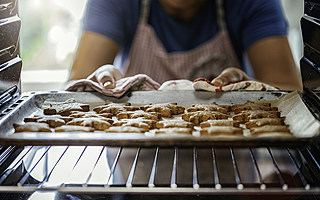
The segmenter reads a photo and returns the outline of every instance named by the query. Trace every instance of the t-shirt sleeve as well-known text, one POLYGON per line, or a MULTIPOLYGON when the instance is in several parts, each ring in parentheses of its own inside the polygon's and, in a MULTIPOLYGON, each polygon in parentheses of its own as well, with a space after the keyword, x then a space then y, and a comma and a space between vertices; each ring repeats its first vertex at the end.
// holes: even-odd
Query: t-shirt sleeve
POLYGON ((244 49, 247 50, 251 45, 259 40, 269 37, 276 36, 282 36, 287 35, 287 30, 288 26, 285 18, 283 14, 281 5, 279 0, 252 0, 251 4, 246 8, 248 9, 245 13, 244 23, 242 25, 242 40, 244 49))
POLYGON ((86 7, 85 13, 83 19, 83 28, 82 26, 83 31, 88 31, 97 33, 105 36, 113 40, 117 43, 122 46, 126 40, 125 28, 125 15, 127 14, 127 10, 125 10, 129 7, 125 4, 126 2, 122 0, 88 0, 86 7))

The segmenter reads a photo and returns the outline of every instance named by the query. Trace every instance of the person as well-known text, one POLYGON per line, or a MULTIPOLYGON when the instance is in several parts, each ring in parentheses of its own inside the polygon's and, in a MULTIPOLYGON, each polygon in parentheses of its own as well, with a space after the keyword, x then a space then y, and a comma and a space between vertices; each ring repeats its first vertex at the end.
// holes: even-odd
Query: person
POLYGON ((115 81, 125 76, 130 76, 141 73, 146 74, 161 84, 168 80, 206 78, 217 86, 223 86, 232 82, 252 79, 275 86, 284 90, 302 90, 300 77, 287 40, 287 24, 282 12, 281 6, 278 0, 190 0, 88 0, 83 22, 83 31, 74 62, 70 74, 69 81, 86 78, 97 82, 106 88, 114 88, 115 81), (117 68, 112 64, 117 60, 117 68))

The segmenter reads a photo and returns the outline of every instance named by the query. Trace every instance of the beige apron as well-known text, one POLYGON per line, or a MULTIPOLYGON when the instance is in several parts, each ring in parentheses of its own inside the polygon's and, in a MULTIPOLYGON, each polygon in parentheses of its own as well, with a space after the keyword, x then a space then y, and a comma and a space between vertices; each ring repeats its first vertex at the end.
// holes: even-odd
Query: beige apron
POLYGON ((125 76, 131 76, 137 74, 146 74, 160 83, 169 80, 186 79, 193 80, 197 78, 203 78, 212 79, 221 73, 226 67, 239 67, 239 63, 233 49, 229 38, 224 19, 224 9, 221 0, 217 0, 217 12, 219 31, 212 39, 189 51, 168 53, 157 36, 153 28, 147 23, 150 9, 150 0, 142 0, 142 11, 135 36, 130 53, 130 58, 128 61, 125 71, 125 76))
MULTIPOLYGON (((147 74, 155 80, 161 83, 168 80, 189 78, 191 80, 200 77, 212 78, 205 75, 210 73, 214 76, 219 75, 221 71, 227 67, 231 66, 235 67, 239 66, 237 59, 233 50, 225 27, 222 3, 218 4, 219 31, 216 36, 204 44, 191 51, 180 53, 167 53, 152 28, 147 22, 149 9, 148 0, 143 0, 142 14, 131 52, 130 59, 130 63, 125 74, 126 76, 130 76, 139 73, 147 74)), ((166 184, 170 183, 174 148, 160 150, 157 165, 157 175, 156 184, 166 184)), ((127 149, 122 153, 113 178, 113 184, 124 184, 130 172, 132 164, 138 149, 127 149)), ((180 184, 192 182, 192 149, 179 150, 177 182, 180 184)), ((152 164, 154 156, 154 149, 144 150, 140 153, 135 176, 135 182, 147 183, 149 177, 152 164)), ((228 173, 233 170, 226 166, 232 166, 230 154, 228 150, 217 150, 216 155, 219 159, 220 171, 221 176, 219 180, 223 183, 234 182, 234 176, 228 173)), ((210 165, 208 156, 211 156, 210 152, 204 152, 199 149, 198 167, 202 167, 210 165)), ((202 170, 203 173, 199 173, 198 176, 200 183, 212 183, 214 177, 208 176, 208 172, 202 170)), ((116 148, 108 148, 108 159, 111 166, 119 149, 116 148)), ((250 158, 242 158, 242 164, 250 163, 250 158)), ((254 170, 248 167, 248 173, 254 170)))

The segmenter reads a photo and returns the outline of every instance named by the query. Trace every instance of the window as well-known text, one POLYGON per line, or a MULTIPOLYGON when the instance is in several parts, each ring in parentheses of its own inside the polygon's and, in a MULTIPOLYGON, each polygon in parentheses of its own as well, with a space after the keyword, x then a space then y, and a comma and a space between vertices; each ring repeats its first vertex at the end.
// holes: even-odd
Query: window
POLYGON ((22 91, 35 90, 41 90, 60 89, 59 86, 65 81, 68 74, 68 70, 71 64, 81 32, 81 21, 85 6, 87 0, 21 0, 19 3, 19 14, 22 21, 22 24, 20 36, 20 47, 21 57, 23 61, 22 84, 22 91), (44 84, 39 84, 40 82, 44 84))

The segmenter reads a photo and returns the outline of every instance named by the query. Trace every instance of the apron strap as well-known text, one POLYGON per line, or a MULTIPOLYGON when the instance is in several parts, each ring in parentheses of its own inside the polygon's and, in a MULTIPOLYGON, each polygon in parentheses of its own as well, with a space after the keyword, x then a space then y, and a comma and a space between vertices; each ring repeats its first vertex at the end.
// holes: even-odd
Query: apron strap
POLYGON ((141 7, 140 20, 145 22, 146 24, 149 16, 150 10, 150 0, 141 0, 141 7))
POLYGON ((224 30, 226 29, 225 16, 225 12, 223 2, 223 0, 216 0, 216 4, 217 16, 219 30, 224 30))

